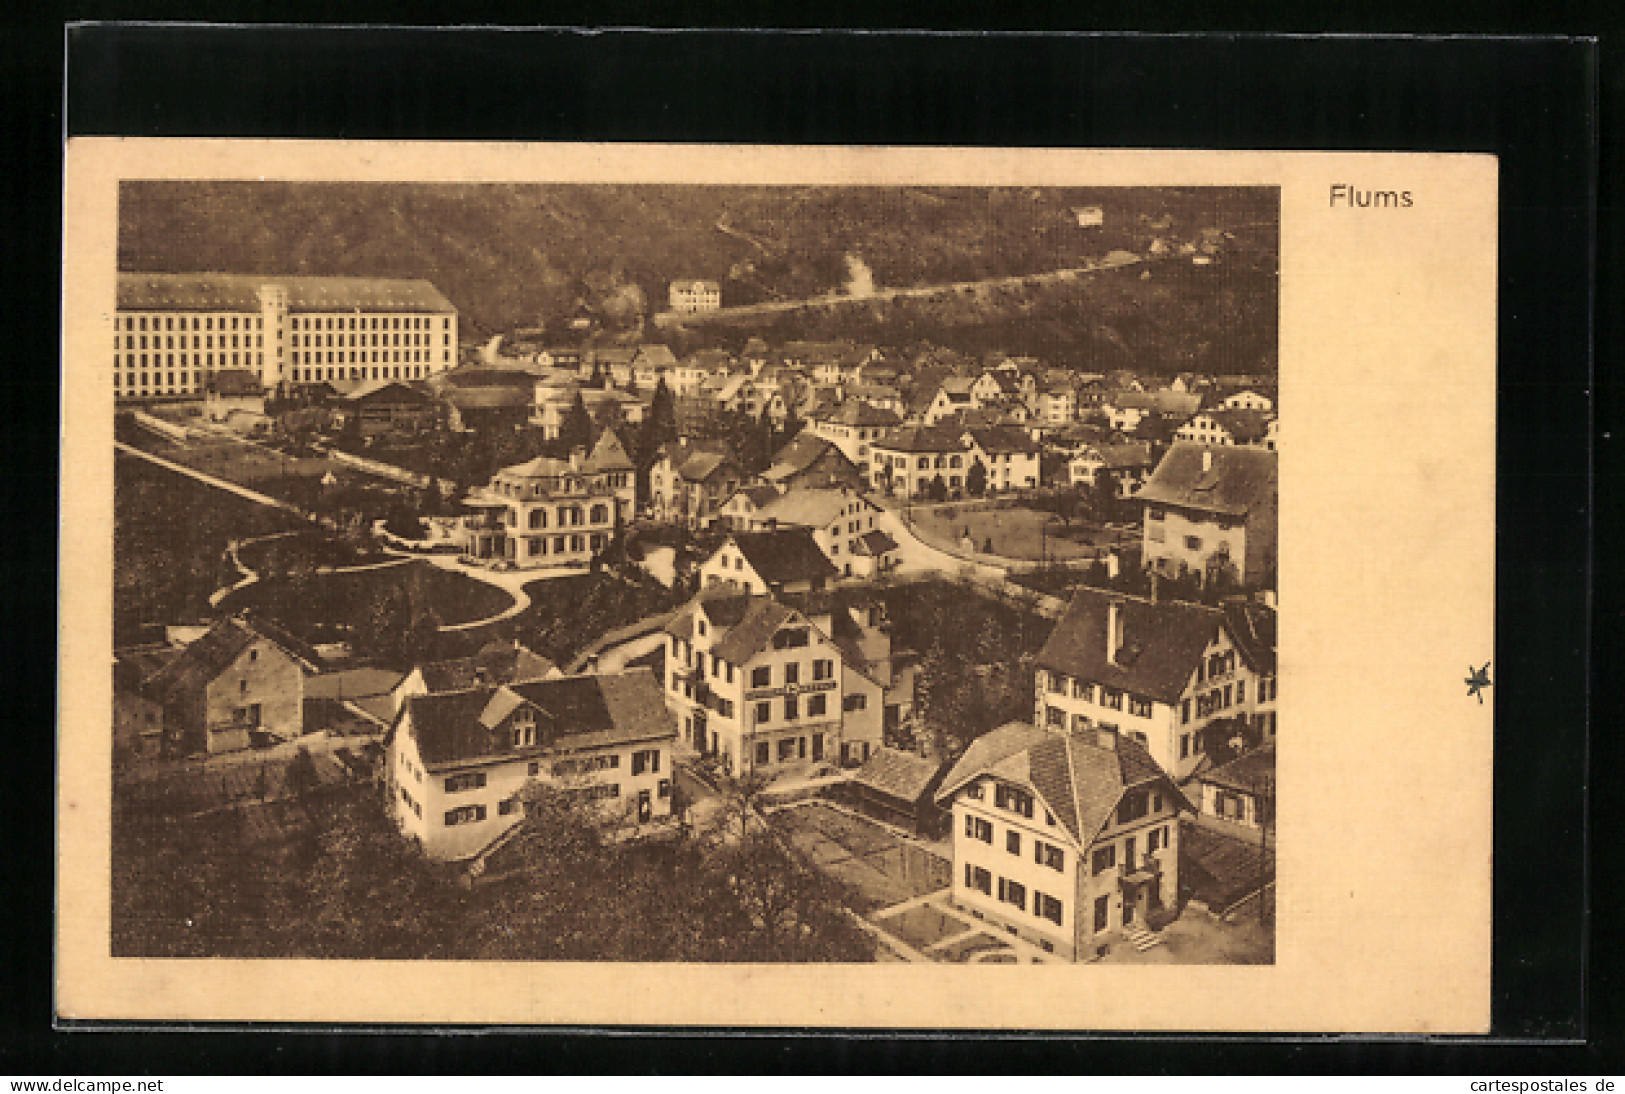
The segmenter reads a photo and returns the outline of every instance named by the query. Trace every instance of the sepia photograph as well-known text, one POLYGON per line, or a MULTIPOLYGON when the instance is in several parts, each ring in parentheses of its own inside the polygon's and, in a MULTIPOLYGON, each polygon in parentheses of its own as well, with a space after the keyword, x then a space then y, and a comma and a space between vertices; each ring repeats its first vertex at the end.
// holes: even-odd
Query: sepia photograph
POLYGON ((955 187, 431 184, 129 181, 119 187, 117 301, 109 363, 115 420, 112 952, 119 957, 383 958, 620 961, 1254 964, 1273 961, 1279 195, 1274 187, 955 187))
POLYGON ((1477 1030, 1487 1014, 1491 680, 1462 695, 1493 641, 1493 387, 1493 269, 1494 163, 1479 157, 848 149, 81 141, 70 151, 65 520, 86 531, 66 557, 64 661, 61 912, 64 1011, 88 1017, 1130 1029, 1477 1030), (1428 306, 1371 326, 1358 305, 1397 293, 1428 306), (1421 370, 1459 397, 1425 410, 1411 398, 1421 370), (1433 915, 1395 918, 1417 885, 1432 893, 1433 915), (1349 461, 1379 419, 1385 444, 1349 461), (1444 812, 1461 823, 1418 843, 1444 812))

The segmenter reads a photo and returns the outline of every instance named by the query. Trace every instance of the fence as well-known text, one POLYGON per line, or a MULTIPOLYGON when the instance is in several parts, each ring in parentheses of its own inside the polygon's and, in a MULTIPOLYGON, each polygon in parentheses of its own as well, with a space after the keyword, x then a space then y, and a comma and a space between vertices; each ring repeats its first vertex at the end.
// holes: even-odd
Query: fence
POLYGON ((136 410, 131 414, 135 423, 172 441, 185 444, 193 435, 193 431, 186 427, 169 422, 140 410, 136 410))

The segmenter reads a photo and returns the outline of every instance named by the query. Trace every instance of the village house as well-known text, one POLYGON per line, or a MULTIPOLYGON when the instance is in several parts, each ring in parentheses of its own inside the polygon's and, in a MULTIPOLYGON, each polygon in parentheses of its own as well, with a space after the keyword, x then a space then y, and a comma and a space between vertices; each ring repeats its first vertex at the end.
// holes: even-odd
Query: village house
POLYGON ((879 409, 861 401, 848 401, 817 410, 811 415, 808 427, 814 435, 830 441, 858 468, 867 467, 869 463, 869 443, 884 431, 900 424, 902 420, 892 411, 879 409))
POLYGON ((135 729, 140 751, 149 754, 155 744, 150 732, 155 726, 161 733, 161 753, 171 756, 211 755, 247 749, 257 737, 288 741, 303 734, 304 677, 319 670, 320 663, 314 652, 266 622, 234 616, 220 619, 203 634, 170 656, 148 649, 143 656, 124 655, 123 670, 115 673, 115 690, 131 697, 122 704, 126 724, 135 729))
POLYGON ((486 432, 516 428, 524 424, 533 412, 533 390, 528 377, 524 386, 490 385, 450 387, 443 392, 441 398, 447 408, 447 424, 452 430, 460 432, 486 432))
POLYGON ((787 527, 765 531, 735 532, 698 568, 701 589, 723 589, 762 595, 821 591, 838 573, 809 528, 787 527))
POLYGON ((878 410, 891 413, 895 419, 894 424, 900 424, 906 407, 906 403, 899 389, 888 382, 865 382, 845 386, 846 400, 862 403, 878 410))
MULTIPOLYGON (((1240 641, 1235 629, 1245 616, 1190 603, 1139 598, 1087 587, 1078 589, 1035 660, 1035 722, 1049 729, 1080 731, 1102 726, 1141 744, 1162 768, 1181 779, 1194 769, 1208 750, 1204 730, 1214 721, 1253 718, 1264 678, 1270 679, 1270 729, 1273 734, 1274 647, 1265 656, 1260 633, 1266 625, 1248 623, 1240 641)), ((1274 618, 1266 626, 1272 643, 1274 618)))
POLYGON ((633 360, 637 355, 636 347, 614 346, 594 348, 584 353, 579 368, 579 379, 585 381, 590 380, 595 372, 600 372, 607 382, 624 390, 633 379, 633 360))
POLYGON ((753 531, 790 527, 806 528, 832 564, 846 577, 870 577, 886 568, 886 559, 893 557, 899 545, 885 530, 876 527, 877 518, 884 520, 884 511, 865 497, 846 488, 794 488, 769 500, 746 519, 743 526, 753 531))
POLYGON ((856 490, 867 487, 866 475, 834 443, 805 428, 777 452, 763 475, 765 480, 783 490, 797 487, 810 488, 836 488, 844 486, 856 490))
POLYGON ((817 621, 776 598, 721 588, 704 589, 667 623, 666 698, 682 727, 682 738, 703 754, 718 757, 727 774, 773 773, 820 764, 838 753, 842 728, 842 679, 840 653, 817 621))
POLYGON ((386 743, 386 784, 393 818, 404 833, 419 842, 428 858, 445 861, 466 860, 486 850, 523 819, 522 791, 532 780, 555 785, 596 805, 605 824, 626 834, 643 834, 671 821, 674 726, 655 677, 645 668, 629 672, 477 686, 465 690, 407 696, 386 743))
POLYGON ((1143 565, 1168 576, 1196 573, 1203 582, 1226 576, 1240 585, 1258 585, 1272 581, 1276 562, 1277 508, 1277 454, 1261 447, 1175 443, 1136 497, 1144 506, 1143 565))
POLYGON ((1234 834, 1241 835, 1250 830, 1255 834, 1260 827, 1273 827, 1275 791, 1275 742, 1270 740, 1219 765, 1197 772, 1194 777, 1199 815, 1220 822, 1221 826, 1235 826, 1234 834))
POLYGON ((1182 813, 1194 811, 1180 790, 1138 742, 1103 729, 1053 732, 1023 723, 1009 723, 973 741, 941 783, 936 801, 952 812, 954 863, 951 898, 955 905, 1047 951, 1072 960, 1085 959, 1116 934, 1143 929, 1178 904, 1182 813))
POLYGON ((1100 409, 1112 429, 1122 432, 1132 432, 1145 416, 1155 414, 1183 422, 1197 413, 1201 406, 1202 396, 1163 389, 1151 392, 1128 389, 1120 389, 1105 396, 1100 403, 1100 409))
POLYGON ((733 530, 751 530, 759 513, 781 495, 781 489, 769 482, 757 482, 739 487, 724 503, 720 515, 724 526, 733 530))
POLYGON ((608 543, 611 534, 634 515, 634 467, 612 429, 604 431, 589 456, 577 448, 566 461, 545 456, 500 470, 486 487, 471 492, 463 505, 476 511, 462 519, 463 555, 477 561, 500 561, 518 567, 536 567, 587 562, 608 543))
POLYGON ((1073 388, 1069 382, 1052 382, 1046 387, 1035 392, 1029 401, 1035 422, 1041 426, 1053 428, 1065 425, 1076 417, 1077 405, 1073 388))
MULTIPOLYGON (((903 426, 886 431, 870 442, 872 462, 870 476, 873 488, 892 496, 915 498, 925 495, 934 480, 940 476, 947 491, 963 491, 972 456, 966 447, 964 431, 947 424, 935 426, 903 426)), ((989 483, 994 481, 991 467, 989 467, 989 483)))
POLYGON ((961 411, 977 409, 980 404, 974 392, 978 380, 966 377, 949 376, 942 379, 920 415, 920 422, 926 426, 933 426, 961 411))
POLYGON ((969 449, 974 460, 980 460, 987 468, 987 493, 1036 488, 1039 484, 1041 447, 1024 429, 1008 426, 969 429, 961 436, 961 443, 969 449))
POLYGON ((1145 482, 1152 470, 1153 462, 1150 445, 1146 443, 1084 445, 1068 462, 1070 482, 1073 486, 1086 485, 1092 488, 1097 485, 1102 472, 1108 472, 1115 486, 1115 495, 1120 498, 1132 497, 1145 482))
POLYGON ((225 369, 208 373, 204 386, 206 415, 211 422, 224 422, 234 414, 263 417, 265 410, 264 390, 257 373, 244 369, 225 369))
POLYGON ((680 314, 694 314, 721 309, 721 289, 718 281, 703 279, 685 279, 670 282, 668 290, 668 301, 670 310, 680 314))
POLYGON ((1217 410, 1197 414, 1175 431, 1173 435, 1175 440, 1214 445, 1262 445, 1267 434, 1270 416, 1263 411, 1245 410, 1217 410))
POLYGON ((720 516, 722 507, 734 494, 745 477, 725 442, 716 441, 704 442, 682 439, 661 446, 649 471, 649 508, 656 519, 681 522, 693 527, 708 527, 720 516))
POLYGON ((415 665, 391 690, 392 714, 398 714, 405 701, 412 696, 462 691, 477 687, 553 678, 561 675, 560 669, 551 661, 536 654, 518 642, 497 640, 488 643, 473 655, 415 665))
MULTIPOLYGON (((864 589, 843 589, 831 602, 827 631, 842 656, 842 733, 838 759, 846 767, 868 762, 872 753, 880 748, 886 733, 894 731, 913 714, 919 659, 910 651, 894 647, 882 600, 864 589)), ((803 599, 804 610, 812 611, 811 597, 803 599)))
POLYGON ((331 403, 336 428, 355 431, 364 436, 374 436, 399 431, 415 431, 425 429, 433 425, 439 414, 434 397, 422 387, 405 382, 380 380, 363 383, 331 403))
POLYGON ((1250 389, 1246 389, 1226 396, 1223 400, 1222 405, 1224 409, 1233 410, 1244 410, 1266 412, 1271 412, 1274 408, 1273 400, 1268 396, 1250 389))
POLYGON ((645 343, 637 347, 630 366, 633 380, 639 389, 650 393, 662 379, 666 379, 669 388, 678 365, 676 358, 669 346, 658 343, 645 343))

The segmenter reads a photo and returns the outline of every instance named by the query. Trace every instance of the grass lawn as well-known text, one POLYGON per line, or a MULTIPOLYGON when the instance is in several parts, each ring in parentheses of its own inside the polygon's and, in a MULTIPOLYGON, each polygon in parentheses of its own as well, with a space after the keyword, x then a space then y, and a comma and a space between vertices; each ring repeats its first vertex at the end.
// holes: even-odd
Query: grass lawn
POLYGON ((1102 546, 1114 542, 1116 538, 1107 532, 1087 533, 1076 520, 1070 529, 1054 514, 1022 508, 968 511, 916 505, 913 510, 914 519, 932 539, 957 544, 968 529, 977 551, 985 551, 991 538, 993 554, 1024 560, 1037 560, 1041 558, 1068 559, 1094 556, 1097 539, 1102 546))
POLYGON ((503 590, 458 573, 443 570, 421 561, 411 560, 395 565, 355 572, 315 574, 302 586, 282 577, 256 583, 231 595, 222 603, 223 610, 234 611, 249 608, 260 610, 308 640, 325 640, 329 625, 353 625, 383 589, 417 583, 444 625, 473 621, 499 613, 513 602, 503 590))
POLYGON ((339 567, 380 562, 392 557, 380 551, 358 550, 356 546, 320 528, 310 528, 295 534, 251 543, 238 548, 238 558, 250 568, 263 573, 270 562, 273 570, 290 566, 297 560, 307 563, 311 567, 339 567))
POLYGON ((238 573, 222 559, 227 544, 233 538, 306 528, 306 522, 287 512, 257 504, 133 456, 117 454, 114 463, 114 608, 116 641, 134 641, 136 627, 143 622, 166 624, 198 621, 211 615, 207 597, 238 573))

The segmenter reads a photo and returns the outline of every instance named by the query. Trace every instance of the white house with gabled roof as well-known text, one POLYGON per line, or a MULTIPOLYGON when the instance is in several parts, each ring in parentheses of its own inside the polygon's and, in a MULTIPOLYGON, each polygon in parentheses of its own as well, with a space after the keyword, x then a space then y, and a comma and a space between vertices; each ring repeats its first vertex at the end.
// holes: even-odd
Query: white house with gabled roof
POLYGON ((1182 791, 1137 742, 1106 730, 1052 731, 1014 721, 974 740, 940 784, 936 802, 951 812, 954 862, 951 895, 953 904, 1005 931, 1069 960, 1081 959, 1118 933, 1149 925, 1178 904, 1180 813, 1195 813, 1182 791))

